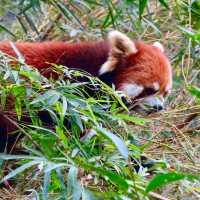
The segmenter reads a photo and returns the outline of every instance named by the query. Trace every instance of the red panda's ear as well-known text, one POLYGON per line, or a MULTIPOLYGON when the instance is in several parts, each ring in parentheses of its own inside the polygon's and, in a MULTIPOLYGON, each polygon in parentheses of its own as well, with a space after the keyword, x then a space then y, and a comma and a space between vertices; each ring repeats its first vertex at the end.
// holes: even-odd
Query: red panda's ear
POLYGON ((154 46, 158 48, 158 50, 159 48, 161 52, 164 52, 164 48, 162 44, 159 42, 154 42, 153 45, 154 46))
POLYGON ((105 73, 113 71, 115 69, 116 65, 120 59, 128 55, 137 53, 137 50, 135 45, 133 41, 128 37, 124 34, 118 31, 111 31, 108 35, 108 42, 110 46, 110 49, 109 56, 107 60, 101 67, 99 71, 100 76, 101 75, 105 73))

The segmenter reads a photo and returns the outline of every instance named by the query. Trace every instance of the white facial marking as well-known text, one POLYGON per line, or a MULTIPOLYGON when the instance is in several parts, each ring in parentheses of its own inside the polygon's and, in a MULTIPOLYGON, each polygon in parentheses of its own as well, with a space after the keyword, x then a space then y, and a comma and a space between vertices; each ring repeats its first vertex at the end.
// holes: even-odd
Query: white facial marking
POLYGON ((110 72, 114 70, 115 66, 117 63, 117 59, 113 59, 111 58, 113 57, 109 58, 108 59, 101 67, 99 71, 99 75, 101 75, 105 73, 110 72))
POLYGON ((159 42, 154 42, 153 45, 154 46, 160 49, 162 53, 163 51, 164 53, 164 48, 162 44, 159 42))
POLYGON ((137 97, 142 92, 144 88, 143 86, 137 84, 133 84, 127 83, 128 84, 123 84, 123 86, 119 89, 126 94, 128 96, 134 98, 132 97, 137 97))
POLYGON ((160 86, 158 82, 154 82, 153 85, 153 87, 156 91, 160 89, 160 86))
POLYGON ((170 92, 171 88, 171 84, 168 84, 165 89, 166 92, 170 92))

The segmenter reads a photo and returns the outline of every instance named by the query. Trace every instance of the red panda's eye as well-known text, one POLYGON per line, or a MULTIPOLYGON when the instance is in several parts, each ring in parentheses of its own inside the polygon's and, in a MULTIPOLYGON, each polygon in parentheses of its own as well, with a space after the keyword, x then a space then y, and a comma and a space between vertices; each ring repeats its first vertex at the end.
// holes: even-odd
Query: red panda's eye
POLYGON ((145 94, 148 96, 153 95, 159 91, 157 90, 156 90, 153 88, 147 88, 145 89, 144 90, 145 94))
POLYGON ((142 98, 156 94, 158 91, 158 90, 153 89, 155 88, 148 87, 150 88, 145 88, 141 94, 136 97, 138 98, 142 98))

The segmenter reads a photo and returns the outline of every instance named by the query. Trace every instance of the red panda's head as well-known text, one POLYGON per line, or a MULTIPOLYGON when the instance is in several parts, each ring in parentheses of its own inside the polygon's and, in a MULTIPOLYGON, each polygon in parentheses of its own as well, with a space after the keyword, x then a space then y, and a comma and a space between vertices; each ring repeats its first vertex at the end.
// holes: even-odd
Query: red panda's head
POLYGON ((163 46, 157 42, 152 45, 145 44, 142 42, 134 42, 129 38, 125 35, 117 31, 113 31, 109 33, 108 37, 109 49, 110 47, 109 55, 107 60, 101 67, 99 73, 101 75, 112 72, 114 75, 114 80, 113 80, 117 90, 119 90, 126 94, 130 99, 134 100, 138 99, 151 107, 156 108, 159 110, 163 109, 164 105, 164 99, 166 95, 170 92, 172 85, 172 73, 171 66, 168 59, 165 55, 163 46))

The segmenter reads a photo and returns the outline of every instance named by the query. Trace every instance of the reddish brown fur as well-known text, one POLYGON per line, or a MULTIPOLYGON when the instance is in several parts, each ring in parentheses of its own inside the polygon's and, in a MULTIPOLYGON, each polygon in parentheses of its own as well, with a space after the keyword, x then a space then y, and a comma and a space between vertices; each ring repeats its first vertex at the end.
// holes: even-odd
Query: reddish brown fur
MULTIPOLYGON (((19 51, 24 57, 26 63, 36 68, 42 72, 44 70, 49 68, 51 72, 51 63, 60 64, 64 65, 70 68, 78 68, 86 71, 95 76, 99 76, 99 71, 101 67, 111 56, 111 48, 109 41, 102 41, 98 42, 88 43, 71 44, 60 42, 29 43, 15 43, 15 45, 19 51)), ((135 44, 137 51, 128 55, 124 52, 129 48, 118 46, 121 52, 118 56, 119 51, 116 51, 114 57, 115 61, 114 72, 114 77, 112 77, 112 81, 115 85, 116 89, 120 89, 124 84, 130 83, 140 85, 144 87, 151 87, 153 83, 158 83, 160 87, 159 93, 163 96, 171 82, 171 74, 169 62, 168 60, 158 47, 155 47, 151 45, 147 45, 141 42, 136 42, 135 44)), ((0 120, 2 124, 0 126, 0 134, 6 138, 8 132, 16 128, 8 121, 6 119, 3 113, 0 113, 0 120)), ((0 42, 0 51, 12 56, 16 57, 16 54, 9 42, 0 42)), ((2 144, 0 144, 0 148, 3 148, 2 144)), ((116 46, 112 49, 116 50, 116 46)), ((49 72, 45 75, 49 76, 49 72)), ((120 39, 118 41, 124 41, 120 39)))
MULTIPOLYGON (((19 51, 24 57, 26 63, 33 66, 41 71, 47 68, 51 67, 51 63, 64 65, 71 68, 79 68, 89 72, 93 75, 97 75, 99 68, 106 60, 108 56, 108 51, 109 51, 107 43, 102 41, 95 43, 84 43, 70 44, 63 42, 54 42, 32 43, 15 43, 15 45, 19 51)), ((0 42, 0 51, 12 56, 16 56, 15 52, 12 48, 9 42, 0 42)))
POLYGON ((158 82, 160 86, 160 94, 164 94, 166 91, 166 87, 169 83, 170 73, 170 68, 168 67, 169 63, 169 62, 165 55, 158 48, 151 45, 147 45, 142 42, 137 42, 135 43, 137 50, 138 48, 138 53, 134 54, 132 54, 126 58, 125 63, 126 68, 123 70, 122 68, 118 68, 119 71, 116 82, 117 87, 120 87, 123 82, 131 83, 135 83, 139 85, 141 85, 145 87, 150 87, 154 82, 158 82))
MULTIPOLYGON (((43 70, 52 67, 50 63, 61 64, 71 68, 79 68, 84 70, 96 76, 98 75, 98 72, 102 64, 106 62, 109 52, 109 47, 108 43, 104 41, 93 43, 84 43, 70 44, 62 42, 55 42, 33 43, 15 43, 16 47, 18 48, 20 52, 25 58, 26 63, 33 66, 42 71, 43 70)), ((158 48, 151 45, 147 45, 141 42, 137 42, 135 43, 137 50, 138 48, 138 53, 129 55, 128 57, 120 58, 118 64, 113 82, 116 84, 116 88, 120 88, 121 85, 125 82, 131 83, 135 83, 139 84, 143 86, 150 86, 154 82, 158 82, 160 85, 160 92, 164 94, 166 86, 169 82, 169 68, 166 66, 170 64, 167 59, 164 55, 158 48)), ((0 42, 0 50, 10 55, 15 56, 16 55, 9 42, 0 42)))

